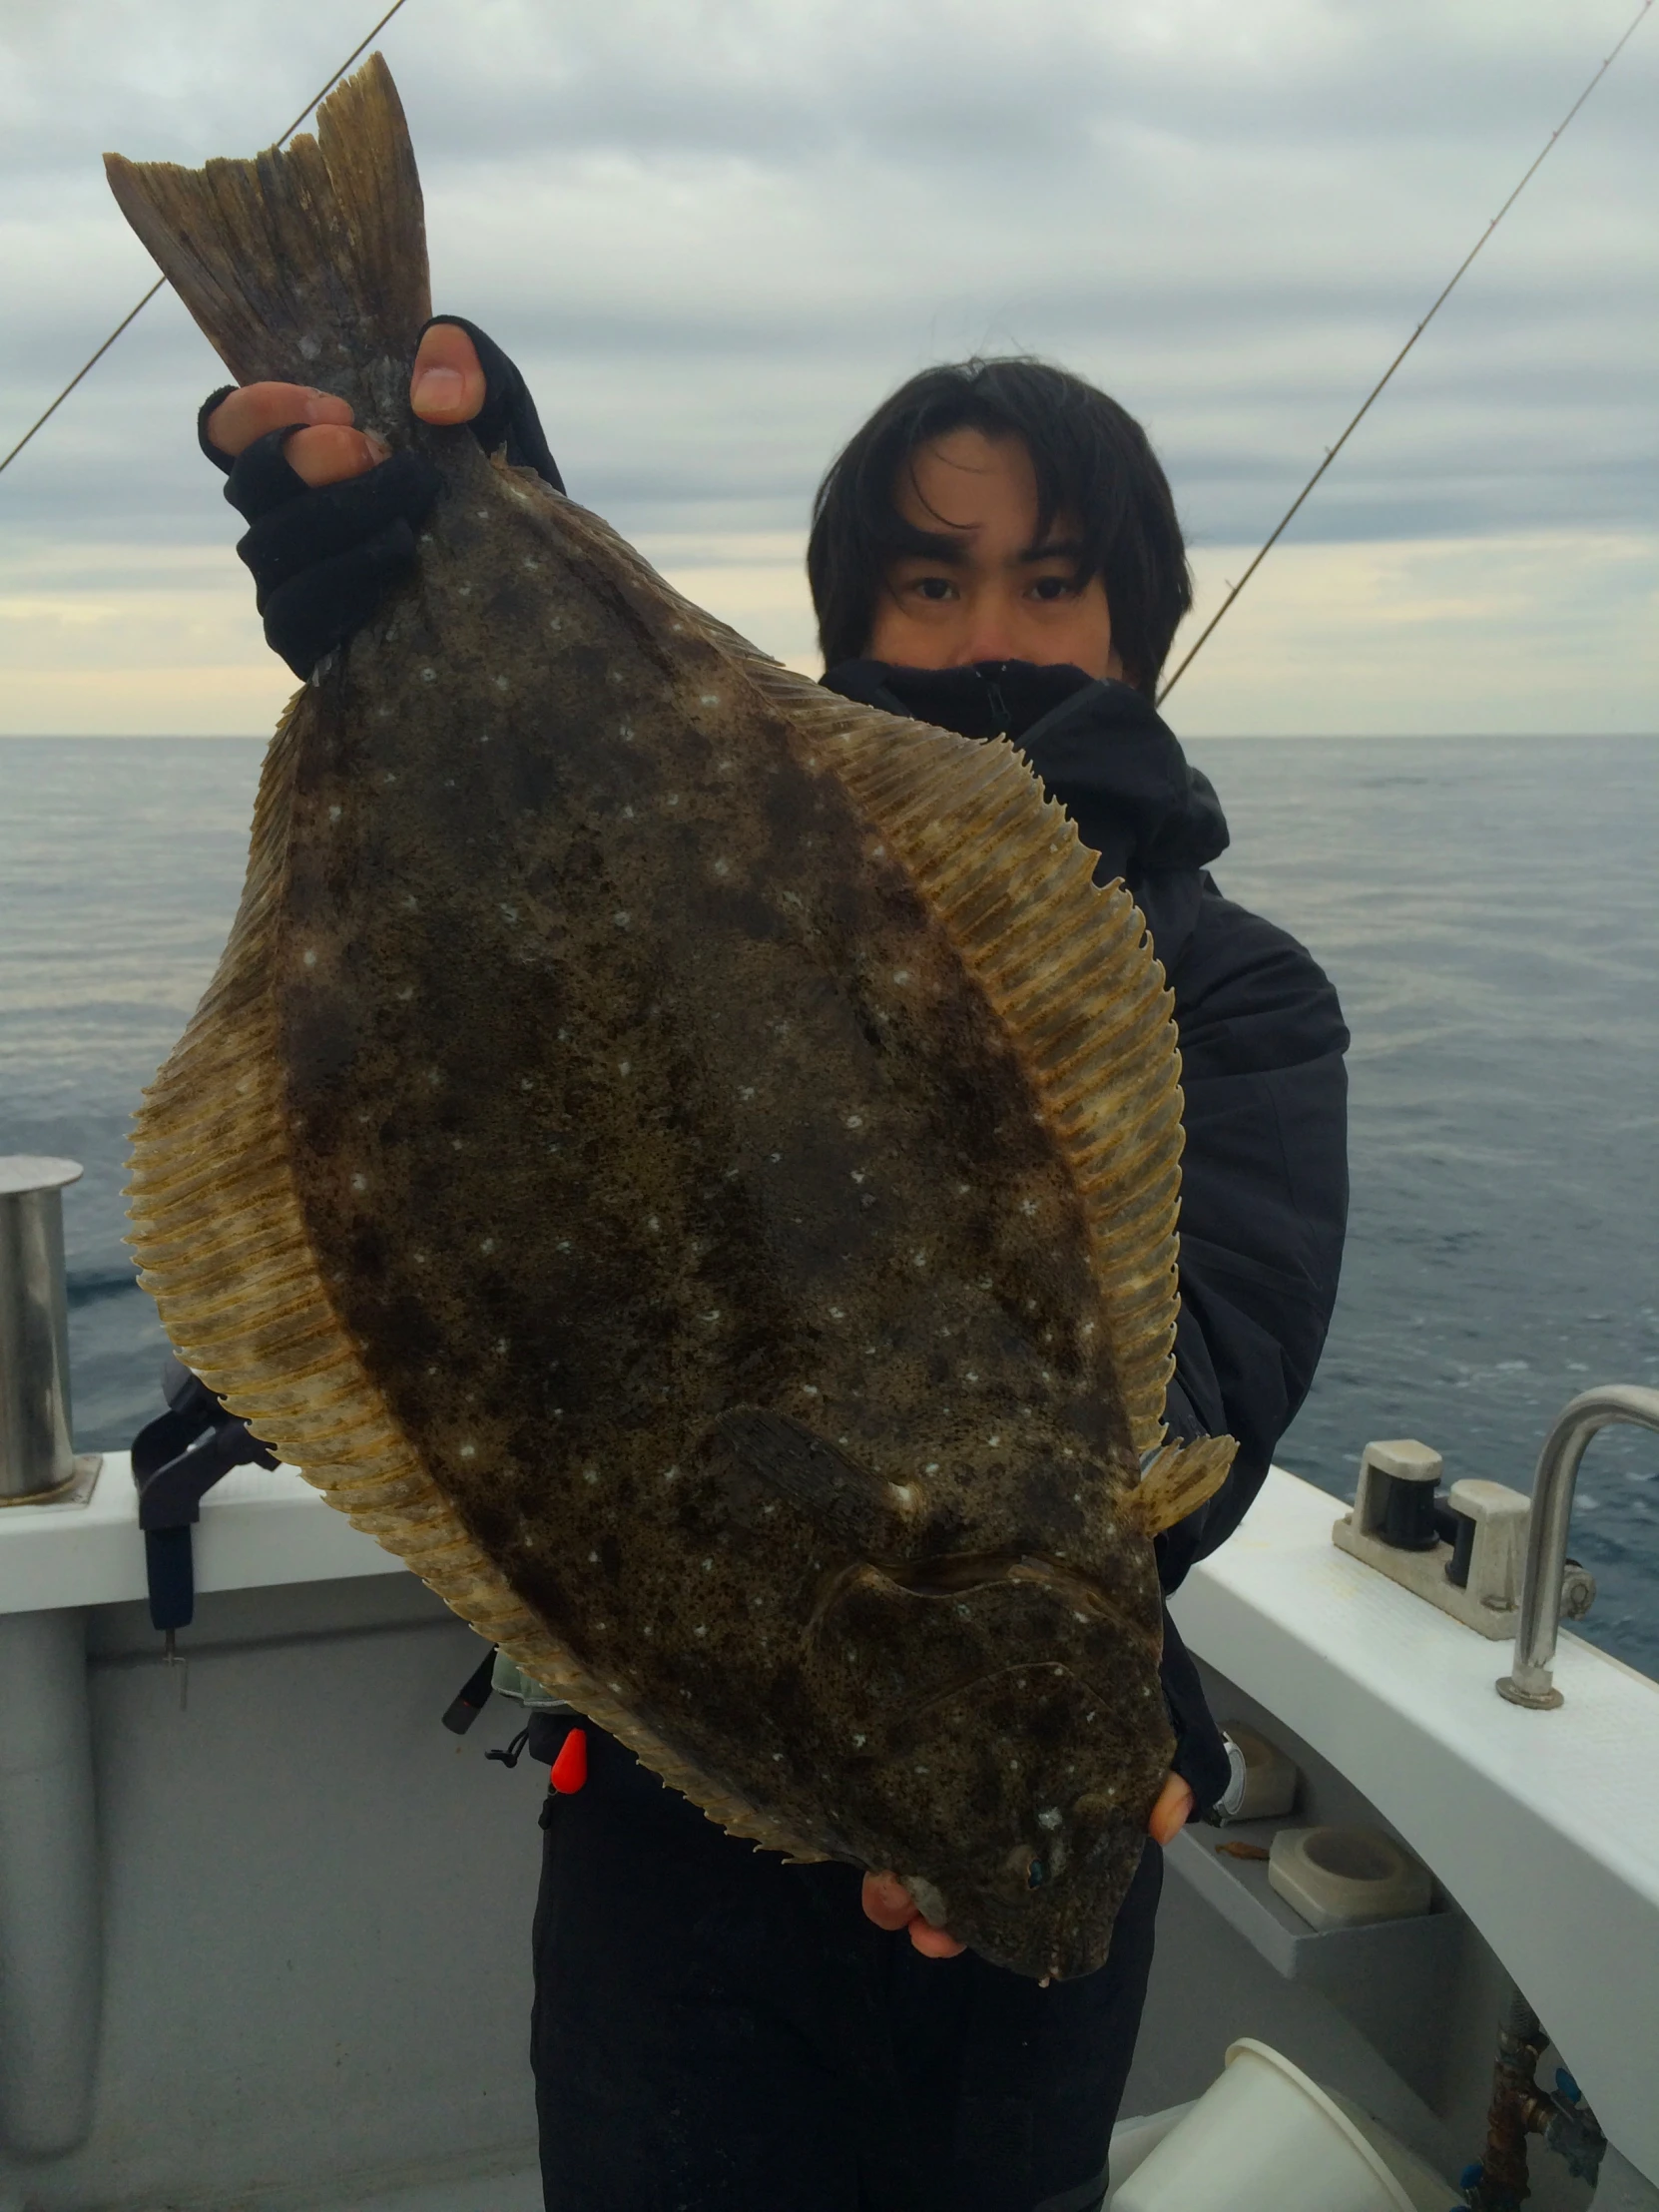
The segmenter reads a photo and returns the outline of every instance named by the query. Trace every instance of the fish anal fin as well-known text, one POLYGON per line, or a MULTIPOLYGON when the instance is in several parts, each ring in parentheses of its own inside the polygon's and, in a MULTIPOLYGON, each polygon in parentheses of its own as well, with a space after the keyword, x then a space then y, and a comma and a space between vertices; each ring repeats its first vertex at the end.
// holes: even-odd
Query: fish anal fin
POLYGON ((1151 1538, 1194 1511, 1216 1493, 1230 1470, 1237 1450, 1236 1440, 1228 1435, 1163 1446, 1125 1501, 1119 1517, 1151 1538))

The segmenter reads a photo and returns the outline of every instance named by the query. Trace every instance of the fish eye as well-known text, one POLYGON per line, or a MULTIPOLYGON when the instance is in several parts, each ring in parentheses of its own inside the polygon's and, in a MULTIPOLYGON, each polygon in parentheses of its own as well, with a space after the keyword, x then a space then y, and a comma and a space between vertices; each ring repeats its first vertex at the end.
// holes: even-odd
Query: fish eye
POLYGON ((1042 1886, 1048 1880, 1049 1870, 1043 1859, 1039 1857, 1032 1857, 1026 1868, 1026 1882, 1028 1889, 1034 1890, 1042 1886))

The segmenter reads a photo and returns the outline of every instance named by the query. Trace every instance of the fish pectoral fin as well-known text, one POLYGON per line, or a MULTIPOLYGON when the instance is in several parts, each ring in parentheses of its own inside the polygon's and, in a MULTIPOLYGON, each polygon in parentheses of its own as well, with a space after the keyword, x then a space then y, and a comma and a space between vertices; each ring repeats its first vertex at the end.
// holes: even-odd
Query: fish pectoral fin
POLYGON ((919 1485, 900 1486, 889 1482, 789 1415, 753 1407, 737 1407, 718 1417, 716 1430, 748 1468, 831 1534, 862 1555, 882 1556, 898 1547, 922 1504, 919 1485))
POLYGON ((1123 1517, 1150 1538, 1196 1510, 1218 1490, 1230 1470, 1237 1448, 1236 1440, 1228 1435, 1166 1445, 1159 1451, 1124 1504, 1123 1517))

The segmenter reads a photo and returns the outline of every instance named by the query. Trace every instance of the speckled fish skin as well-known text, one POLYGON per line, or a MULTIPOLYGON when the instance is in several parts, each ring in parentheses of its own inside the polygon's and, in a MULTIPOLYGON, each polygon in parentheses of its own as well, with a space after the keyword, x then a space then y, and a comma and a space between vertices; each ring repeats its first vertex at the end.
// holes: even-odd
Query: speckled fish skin
MULTIPOLYGON (((1172 1747, 1157 1678, 1162 1630, 1151 1531, 1217 1481, 1216 1456, 1140 1481, 1146 1419, 1131 1417, 1119 1369, 1139 1312, 1166 1359, 1174 1246, 1165 1233, 1126 1309, 1108 1313, 1077 1151, 1049 1110, 1032 1040, 1001 1011, 895 830, 902 806, 873 798, 872 717, 779 672, 671 592, 597 519, 453 433, 385 422, 431 455, 444 478, 414 581, 302 691, 268 756, 244 908, 218 980, 139 1119, 133 1239, 182 1356, 476 1624, 740 1834, 900 1873, 928 1915, 989 1957, 1033 1975, 1086 1973, 1103 1960, 1172 1747)), ((1167 999, 1120 893, 1106 952, 1134 951, 1131 1102, 1174 1088, 1167 999)), ((1136 1190, 1131 1133, 1121 1219, 1173 1220, 1173 1153, 1164 1131, 1136 1190)), ((963 779, 1015 772, 984 749, 936 736, 963 779)), ((1005 894, 1040 934, 1042 882, 1005 894)))

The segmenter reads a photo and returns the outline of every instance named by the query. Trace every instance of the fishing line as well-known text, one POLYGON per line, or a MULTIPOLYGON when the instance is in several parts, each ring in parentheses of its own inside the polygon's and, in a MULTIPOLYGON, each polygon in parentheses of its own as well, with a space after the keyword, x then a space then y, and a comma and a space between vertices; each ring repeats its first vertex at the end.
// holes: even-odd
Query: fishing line
MULTIPOLYGON (((0 461, 0 472, 4 471, 168 281, 166 277, 159 278, 119 323, 0 461)), ((389 21, 403 6, 406 0, 394 0, 392 4, 289 125, 274 143, 279 147, 295 133, 389 21)))
POLYGON ((1300 492, 1199 636, 1156 695, 1160 707, 1330 466, 1528 183, 1651 8, 1654 0, 1644 0, 1635 17, 1470 251, 1300 492))

